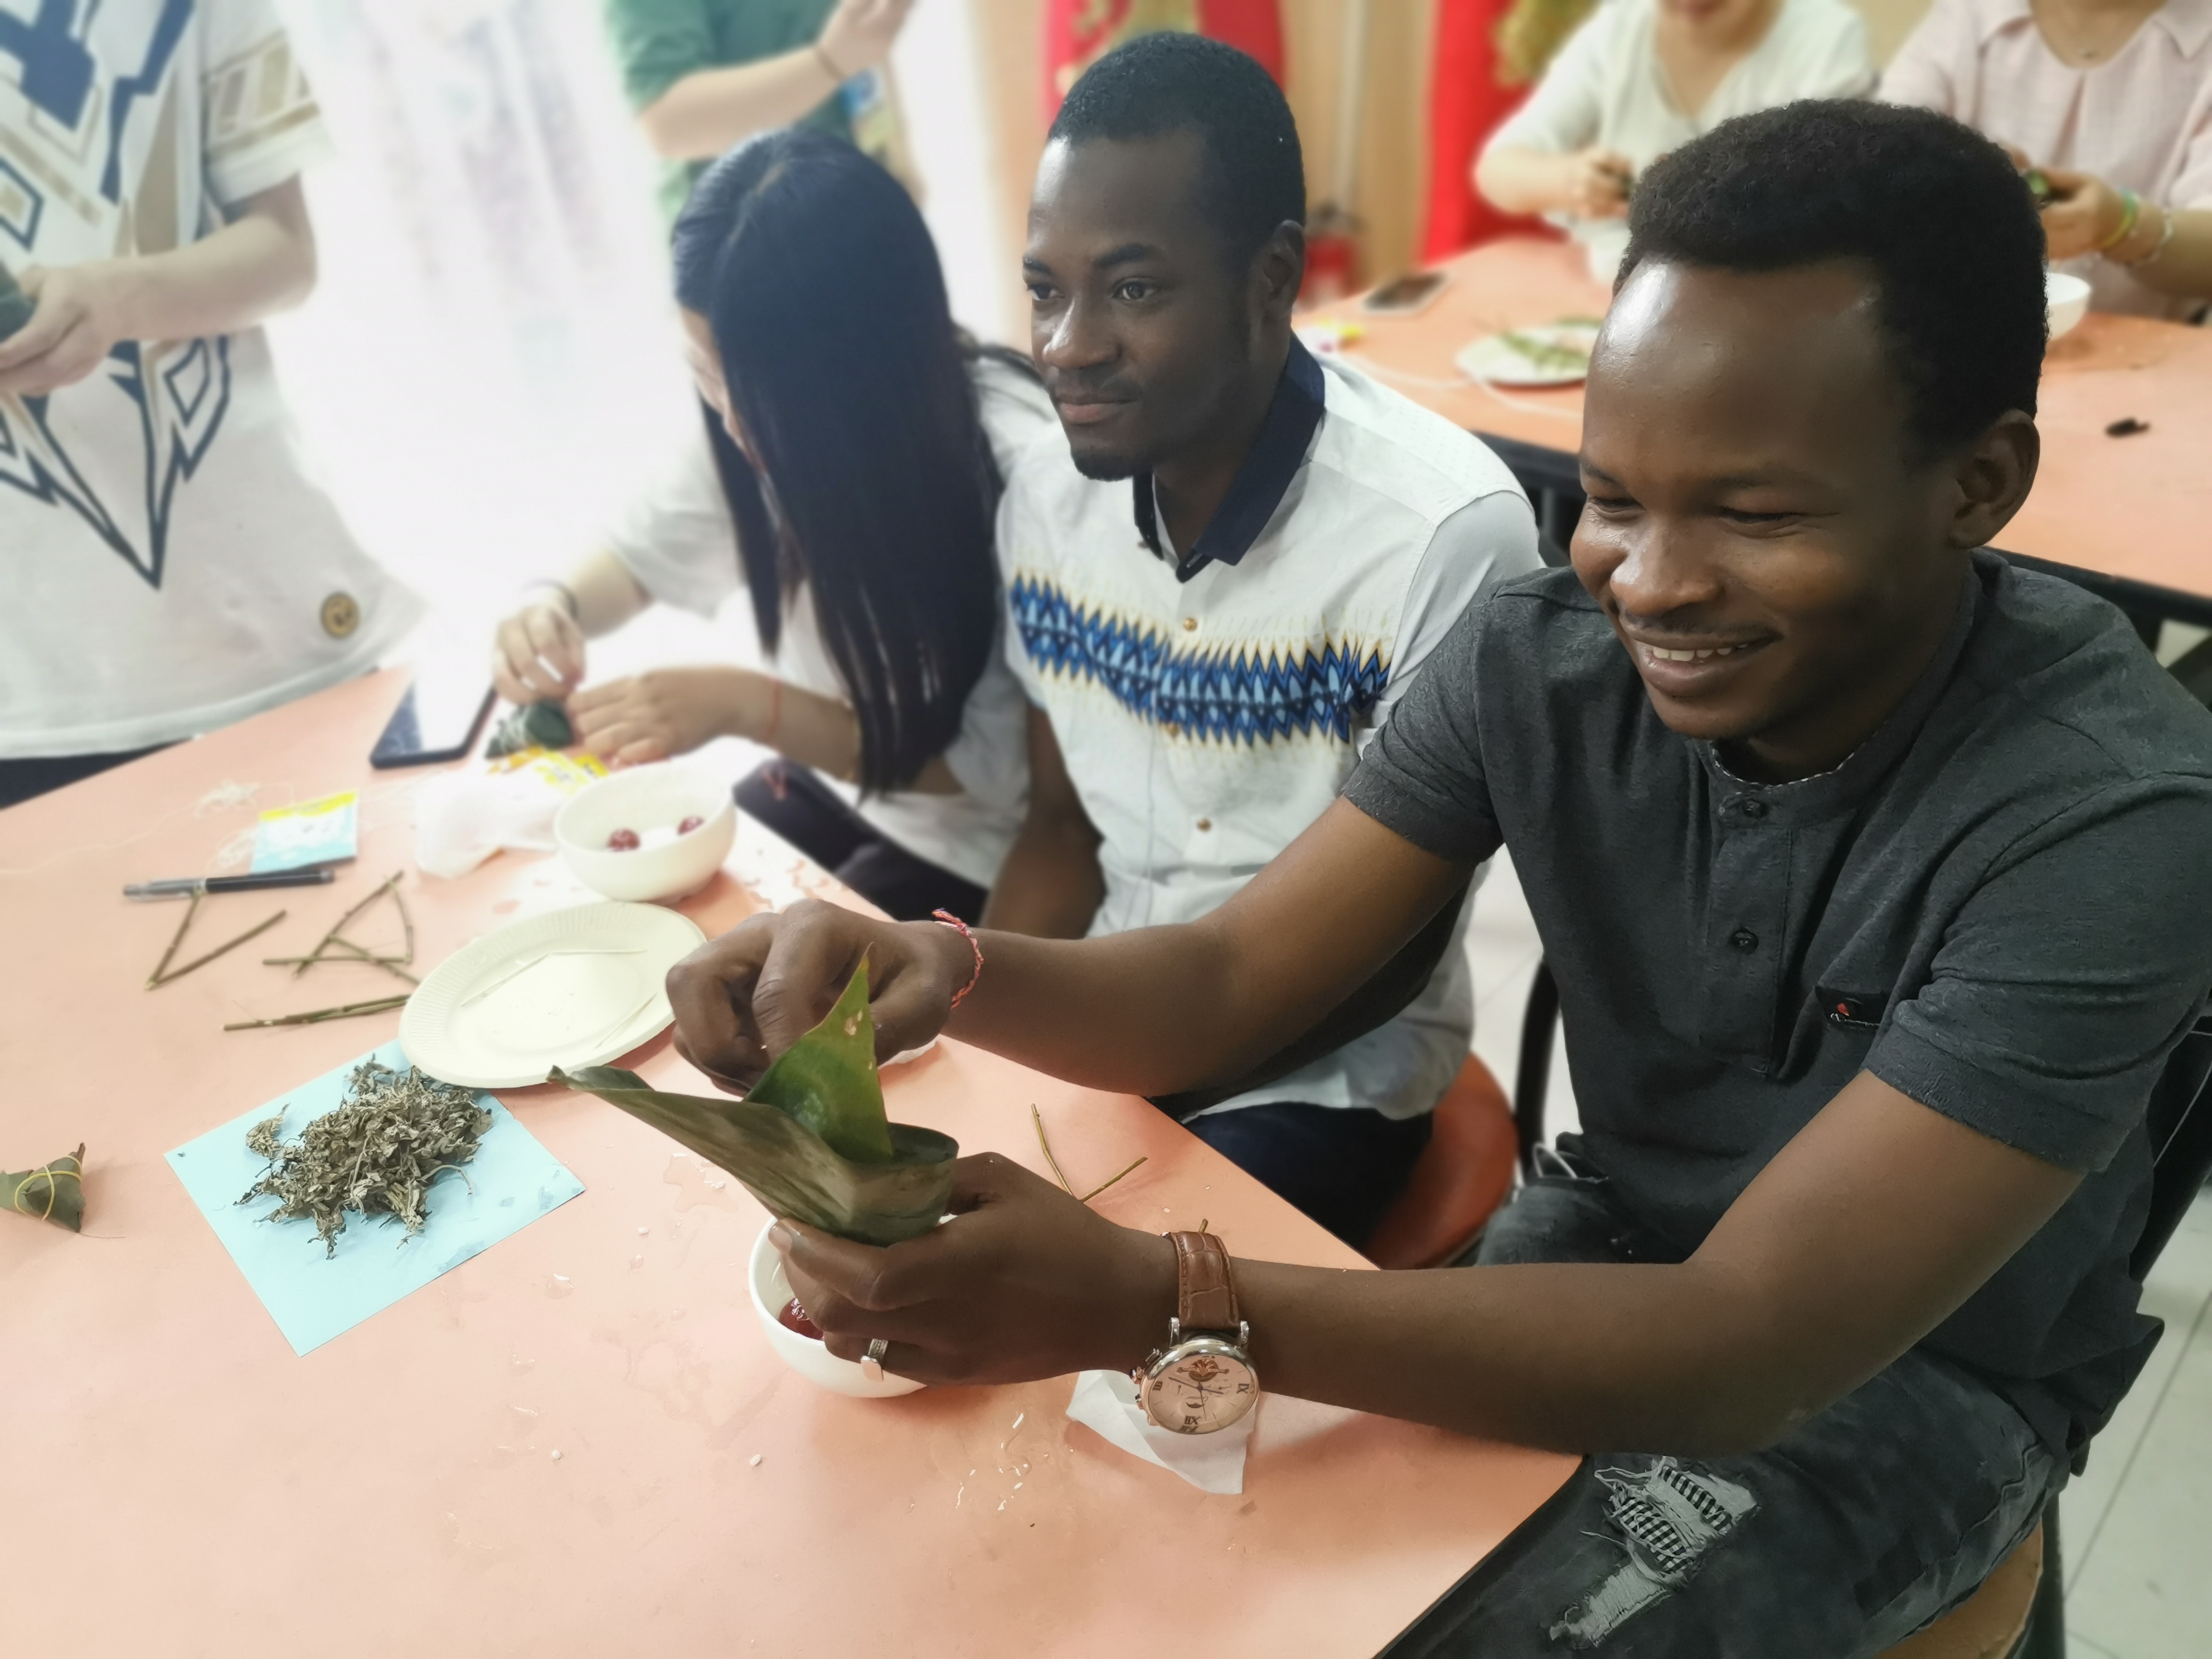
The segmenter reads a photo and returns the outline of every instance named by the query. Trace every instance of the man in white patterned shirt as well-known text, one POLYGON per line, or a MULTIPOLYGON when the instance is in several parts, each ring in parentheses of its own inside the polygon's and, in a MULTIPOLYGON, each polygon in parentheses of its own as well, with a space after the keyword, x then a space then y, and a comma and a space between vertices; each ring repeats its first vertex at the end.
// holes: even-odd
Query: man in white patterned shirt
MULTIPOLYGON (((998 544, 1009 602, 1008 653, 1030 700, 1030 804, 985 917, 992 927, 1077 938, 1196 919, 1224 903, 1328 806, 1370 738, 1455 619, 1497 583, 1537 568, 1533 516, 1510 471, 1479 441, 1358 374, 1310 356, 1289 325, 1303 267, 1304 177, 1295 125, 1279 90, 1254 60, 1196 35, 1144 36, 1100 60, 1069 93, 1039 169, 1024 268, 1034 305, 1033 350, 1062 422, 1017 455, 1001 503, 998 544)), ((1428 1136, 1430 1113, 1466 1060, 1473 1021, 1460 908, 1452 906, 1375 984, 1315 1035, 1251 1075, 1158 1103, 1225 1155, 1352 1243, 1361 1243, 1398 1193, 1428 1136)))
POLYGON ((298 174, 328 149, 319 117, 270 0, 108 0, 97 6, 0 0, 0 259, 35 305, 27 322, 0 343, 0 544, 11 583, 0 617, 0 807, 210 729, 362 672, 414 623, 420 603, 368 560, 303 468, 258 322, 304 298, 315 280, 314 242, 298 174))

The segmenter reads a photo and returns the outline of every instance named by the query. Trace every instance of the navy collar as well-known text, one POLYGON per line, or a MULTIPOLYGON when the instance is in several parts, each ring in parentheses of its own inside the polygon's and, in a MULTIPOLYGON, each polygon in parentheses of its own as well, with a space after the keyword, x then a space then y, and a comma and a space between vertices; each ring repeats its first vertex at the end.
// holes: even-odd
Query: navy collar
MULTIPOLYGON (((1183 555, 1176 570, 1178 580, 1186 582, 1212 562, 1237 565, 1272 520, 1304 460, 1324 412, 1326 386, 1323 372, 1314 356, 1293 334, 1282 374, 1261 428, 1221 504, 1193 548, 1183 555)), ((1157 556, 1166 556, 1160 540, 1152 476, 1147 470, 1132 479, 1135 526, 1146 545, 1157 556)))

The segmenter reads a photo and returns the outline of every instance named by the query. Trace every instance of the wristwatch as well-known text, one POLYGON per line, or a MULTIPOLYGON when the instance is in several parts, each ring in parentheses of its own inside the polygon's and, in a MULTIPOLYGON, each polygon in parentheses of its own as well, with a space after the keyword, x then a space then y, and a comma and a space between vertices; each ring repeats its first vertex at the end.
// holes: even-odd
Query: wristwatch
POLYGON ((1155 1424, 1179 1433, 1204 1434, 1228 1427, 1246 1416, 1259 1398, 1258 1380, 1249 1356, 1249 1325, 1240 1317, 1229 1255, 1220 1238, 1208 1232, 1180 1231, 1167 1235, 1176 1249, 1178 1284, 1177 1312, 1171 1320, 1167 1346, 1155 1350, 1130 1373, 1147 1414, 1155 1424))

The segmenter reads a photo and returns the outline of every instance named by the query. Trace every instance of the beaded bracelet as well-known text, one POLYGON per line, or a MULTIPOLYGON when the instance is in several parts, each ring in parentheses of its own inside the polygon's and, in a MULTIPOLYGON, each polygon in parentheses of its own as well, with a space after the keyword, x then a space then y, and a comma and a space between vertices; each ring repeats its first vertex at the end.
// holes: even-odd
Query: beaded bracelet
POLYGON ((984 957, 980 945, 969 927, 962 920, 940 908, 933 913, 933 920, 956 931, 968 942, 974 955, 974 966, 969 981, 951 997, 950 1008, 956 1012, 966 996, 975 988, 983 970, 984 957))

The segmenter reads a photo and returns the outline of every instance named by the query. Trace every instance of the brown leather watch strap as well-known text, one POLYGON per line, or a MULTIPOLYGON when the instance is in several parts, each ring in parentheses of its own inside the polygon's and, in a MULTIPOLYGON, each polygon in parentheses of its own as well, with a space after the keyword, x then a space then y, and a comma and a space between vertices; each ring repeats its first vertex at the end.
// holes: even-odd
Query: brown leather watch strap
POLYGON ((1177 1317, 1184 1334, 1195 1331, 1237 1331, 1240 1321, 1230 1259, 1221 1238, 1208 1232, 1179 1231, 1169 1235, 1177 1254, 1178 1286, 1177 1317))

